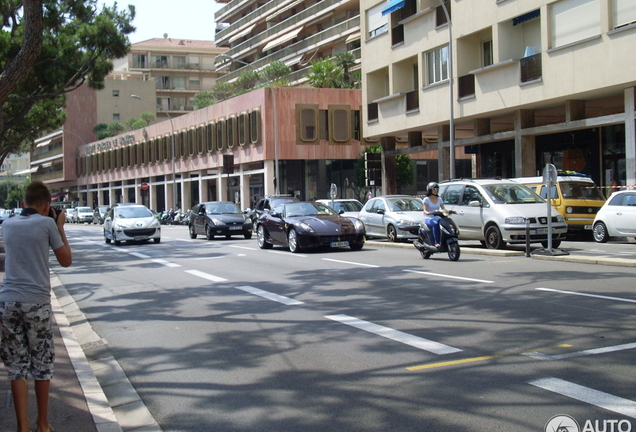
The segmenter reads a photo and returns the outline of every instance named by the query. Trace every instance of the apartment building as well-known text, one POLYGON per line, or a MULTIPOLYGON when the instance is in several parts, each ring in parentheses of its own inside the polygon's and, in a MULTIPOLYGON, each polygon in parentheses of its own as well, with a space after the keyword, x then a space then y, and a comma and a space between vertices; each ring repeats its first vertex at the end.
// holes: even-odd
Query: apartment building
POLYGON ((627 0, 361 0, 361 14, 364 136, 409 142, 407 148, 387 151, 385 156, 430 151, 436 152, 438 164, 437 181, 457 173, 457 160, 462 151, 472 157, 473 175, 483 177, 509 177, 537 175, 548 162, 560 169, 589 173, 598 184, 609 184, 614 179, 624 186, 636 185, 636 149, 635 112, 636 58, 628 54, 636 42, 636 2, 627 0))
POLYGON ((282 61, 292 69, 292 73, 288 78, 292 85, 300 85, 306 81, 305 76, 312 60, 331 57, 341 52, 347 51, 352 53, 358 63, 360 58, 360 35, 359 4, 358 0, 242 0, 220 1, 216 2, 225 4, 215 15, 215 20, 219 26, 215 39, 216 44, 228 49, 219 60, 219 69, 228 72, 220 81, 232 82, 245 70, 259 70, 274 61, 282 61))
POLYGON ((217 71, 215 64, 216 57, 227 50, 210 41, 187 40, 169 37, 166 33, 163 38, 155 38, 145 41, 132 44, 128 57, 128 70, 142 73, 145 80, 154 80, 156 93, 156 102, 163 108, 157 111, 157 118, 165 120, 170 116, 175 117, 195 109, 193 99, 194 95, 203 90, 210 90, 217 80, 224 73, 217 71))

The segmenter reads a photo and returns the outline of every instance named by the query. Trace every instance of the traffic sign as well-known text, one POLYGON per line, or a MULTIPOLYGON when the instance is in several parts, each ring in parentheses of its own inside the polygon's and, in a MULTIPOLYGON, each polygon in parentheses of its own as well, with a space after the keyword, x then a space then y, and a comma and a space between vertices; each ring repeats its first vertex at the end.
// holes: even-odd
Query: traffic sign
POLYGON ((141 190, 144 190, 145 191, 149 189, 149 186, 147 182, 142 182, 141 185, 141 190))

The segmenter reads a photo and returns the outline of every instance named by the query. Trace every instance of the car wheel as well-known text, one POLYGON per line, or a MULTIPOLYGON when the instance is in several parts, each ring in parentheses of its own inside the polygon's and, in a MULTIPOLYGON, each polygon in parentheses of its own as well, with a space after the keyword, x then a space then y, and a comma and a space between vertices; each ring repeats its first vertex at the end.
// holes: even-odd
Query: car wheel
POLYGON ((356 251, 363 249, 364 243, 350 243, 350 246, 351 250, 356 251))
POLYGON ((189 235, 191 239, 196 239, 197 237, 196 231, 194 225, 190 225, 189 228, 189 235))
POLYGON ((605 243, 609 240, 609 236, 607 232, 607 229, 606 225, 602 222, 598 222, 594 225, 593 230, 593 236, 595 241, 601 243, 605 243))
POLYGON ((209 240, 213 240, 214 238, 214 234, 213 234, 211 229, 209 225, 206 225, 205 227, 205 231, 206 239, 209 240))
POLYGON ((116 246, 120 246, 121 245, 121 241, 119 239, 118 241, 115 235, 115 233, 113 230, 112 235, 113 241, 116 246))
POLYGON ((396 242, 397 240, 397 234, 396 229, 393 225, 389 225, 387 228, 387 240, 390 242, 396 242))
POLYGON ((110 244, 111 243, 111 239, 107 237, 106 232, 104 229, 104 240, 106 244, 110 244))
POLYGON ((453 242, 448 245, 448 255, 450 260, 452 261, 456 261, 459 259, 460 255, 460 248, 458 243, 457 242, 453 242))
POLYGON ((267 234, 264 227, 260 224, 257 229, 257 241, 259 248, 264 249, 269 249, 273 247, 272 243, 267 242, 267 234))
POLYGON ((500 230, 497 226, 494 225, 487 228, 485 236, 486 247, 489 249, 505 249, 505 242, 503 242, 500 230))
POLYGON ((250 231, 249 233, 245 233, 244 236, 245 239, 250 239, 252 238, 252 234, 250 231))
POLYGON ((159 244, 161 242, 161 238, 157 238, 153 239, 155 244, 159 244))
POLYGON ((288 241, 288 246, 289 248, 292 253, 296 253, 300 251, 300 248, 298 242, 298 237, 297 233, 294 228, 291 228, 288 233, 287 239, 288 241))

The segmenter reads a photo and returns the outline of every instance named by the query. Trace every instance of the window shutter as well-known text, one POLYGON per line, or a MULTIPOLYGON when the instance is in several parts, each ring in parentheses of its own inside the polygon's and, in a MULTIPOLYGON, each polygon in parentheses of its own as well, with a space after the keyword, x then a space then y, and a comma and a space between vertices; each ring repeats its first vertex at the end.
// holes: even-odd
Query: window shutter
POLYGON ((619 27, 636 22, 636 2, 633 0, 613 0, 613 20, 615 28, 619 27))
POLYGON ((599 0, 562 0, 553 4, 551 8, 552 44, 552 48, 563 46, 572 43, 600 34, 600 9, 599 0))

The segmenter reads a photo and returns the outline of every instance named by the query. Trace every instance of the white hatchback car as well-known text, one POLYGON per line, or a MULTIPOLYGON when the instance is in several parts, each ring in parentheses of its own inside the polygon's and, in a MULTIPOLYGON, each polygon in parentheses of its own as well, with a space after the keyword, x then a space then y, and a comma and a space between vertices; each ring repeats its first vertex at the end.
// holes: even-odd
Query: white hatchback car
MULTIPOLYGON (((530 243, 540 242, 544 247, 548 247, 548 206, 546 201, 527 187, 510 180, 484 179, 466 179, 440 182, 439 194, 443 199, 446 209, 456 211, 452 218, 459 227, 459 239, 479 240, 489 249, 504 249, 507 243, 517 243, 522 244, 526 242, 526 222, 528 220, 530 243)), ((552 247, 557 248, 566 237, 567 227, 564 217, 551 206, 552 247)))
POLYGON ((161 227, 159 221, 155 216, 145 205, 133 204, 120 205, 118 204, 109 209, 105 217, 103 228, 103 232, 105 243, 109 244, 112 240, 116 245, 120 245, 122 241, 132 242, 133 241, 146 241, 151 239, 156 243, 160 243, 161 239, 161 227))
POLYGON ((610 237, 629 237, 636 236, 636 190, 626 190, 613 193, 598 212, 594 220, 593 227, 593 235, 596 242, 603 243, 608 241, 610 237))

